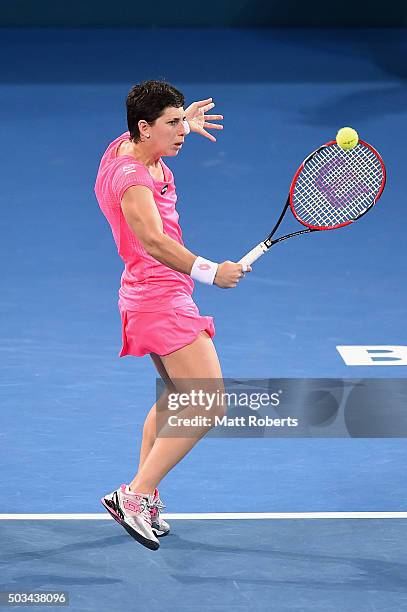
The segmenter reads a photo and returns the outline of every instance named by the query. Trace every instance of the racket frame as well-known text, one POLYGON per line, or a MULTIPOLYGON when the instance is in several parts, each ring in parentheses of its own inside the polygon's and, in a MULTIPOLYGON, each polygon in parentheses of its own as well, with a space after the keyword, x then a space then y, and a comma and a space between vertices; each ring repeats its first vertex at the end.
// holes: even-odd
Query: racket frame
POLYGON ((266 239, 258 244, 239 261, 243 267, 250 265, 266 252, 274 245, 287 239, 296 236, 317 231, 324 231, 336 229, 349 225, 363 216, 371 209, 381 196, 386 184, 387 173, 384 163, 380 155, 376 149, 368 143, 359 139, 359 143, 371 150, 379 161, 381 165, 383 176, 382 183, 376 196, 365 210, 354 218, 343 223, 328 227, 314 226, 303 221, 297 214, 293 205, 293 199, 295 186, 298 178, 305 166, 312 158, 317 153, 327 147, 337 144, 335 140, 331 140, 314 150, 301 164, 295 174, 292 180, 287 200, 279 217, 274 227, 266 239), (297 221, 308 229, 296 231, 273 240, 273 236, 280 225, 287 211, 289 206, 293 214, 297 221))
MULTIPOLYGON (((386 181, 386 169, 383 161, 377 150, 371 145, 363 140, 359 140, 359 143, 368 148, 376 157, 380 163, 382 169, 383 177, 382 183, 376 196, 368 207, 361 213, 352 219, 342 223, 327 227, 316 226, 309 224, 301 219, 297 214, 293 205, 294 192, 297 180, 304 167, 316 153, 329 146, 337 144, 335 140, 331 140, 318 148, 307 157, 300 166, 295 174, 291 183, 289 194, 290 208, 295 218, 303 225, 313 230, 324 231, 336 229, 349 225, 366 214, 379 199, 385 187, 386 181)), ((298 235, 295 233, 291 235, 298 235)))

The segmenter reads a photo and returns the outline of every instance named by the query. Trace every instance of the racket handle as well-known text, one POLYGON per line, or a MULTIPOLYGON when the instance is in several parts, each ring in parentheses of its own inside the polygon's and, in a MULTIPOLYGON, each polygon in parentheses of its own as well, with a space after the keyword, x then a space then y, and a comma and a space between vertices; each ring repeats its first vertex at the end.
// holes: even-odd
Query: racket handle
POLYGON ((254 262, 267 251, 267 248, 264 242, 261 242, 249 252, 242 258, 240 259, 238 263, 242 264, 244 266, 250 265, 254 262))

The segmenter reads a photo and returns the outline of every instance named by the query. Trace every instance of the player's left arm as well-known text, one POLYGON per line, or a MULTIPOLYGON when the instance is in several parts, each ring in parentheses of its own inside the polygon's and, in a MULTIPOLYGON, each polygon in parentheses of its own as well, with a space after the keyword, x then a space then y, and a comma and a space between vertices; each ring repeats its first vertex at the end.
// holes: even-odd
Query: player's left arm
POLYGON ((185 115, 189 125, 191 132, 195 132, 204 136, 213 142, 216 142, 216 138, 206 130, 223 130, 223 124, 212 123, 212 121, 223 121, 223 115, 209 115, 205 113, 209 112, 215 105, 211 97, 209 99, 198 101, 191 104, 185 111, 185 115))

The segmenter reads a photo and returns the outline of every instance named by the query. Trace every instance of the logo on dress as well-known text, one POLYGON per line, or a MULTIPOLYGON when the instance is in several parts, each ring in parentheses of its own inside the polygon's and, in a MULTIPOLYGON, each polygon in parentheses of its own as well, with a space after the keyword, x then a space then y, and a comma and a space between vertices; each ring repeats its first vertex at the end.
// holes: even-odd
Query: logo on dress
POLYGON ((137 166, 134 164, 130 164, 132 165, 127 165, 122 167, 124 174, 128 174, 137 172, 137 166))
POLYGON ((161 191, 161 195, 163 195, 167 192, 168 188, 168 184, 166 185, 165 185, 161 191))

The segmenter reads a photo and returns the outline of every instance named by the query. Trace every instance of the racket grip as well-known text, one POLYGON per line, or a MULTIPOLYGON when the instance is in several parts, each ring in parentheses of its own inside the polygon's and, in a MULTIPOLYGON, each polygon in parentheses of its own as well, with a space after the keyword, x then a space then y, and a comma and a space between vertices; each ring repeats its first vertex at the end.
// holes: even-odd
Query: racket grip
POLYGON ((267 251, 267 248, 263 241, 261 242, 244 256, 244 257, 240 259, 238 263, 242 264, 244 266, 250 265, 254 262, 267 251))

